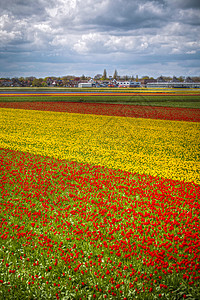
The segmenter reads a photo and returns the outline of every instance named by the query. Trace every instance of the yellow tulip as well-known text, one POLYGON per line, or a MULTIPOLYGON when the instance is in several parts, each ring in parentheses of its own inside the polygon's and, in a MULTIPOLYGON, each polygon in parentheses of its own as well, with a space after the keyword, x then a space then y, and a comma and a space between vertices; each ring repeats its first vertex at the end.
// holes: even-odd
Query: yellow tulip
POLYGON ((188 181, 192 181, 199 184, 200 182, 199 172, 200 168, 199 159, 199 141, 200 125, 196 122, 175 121, 109 116, 42 111, 37 111, 0 108, 1 119, 0 124, 0 147, 58 158, 97 165, 102 165, 110 168, 123 170, 173 179, 188 181))

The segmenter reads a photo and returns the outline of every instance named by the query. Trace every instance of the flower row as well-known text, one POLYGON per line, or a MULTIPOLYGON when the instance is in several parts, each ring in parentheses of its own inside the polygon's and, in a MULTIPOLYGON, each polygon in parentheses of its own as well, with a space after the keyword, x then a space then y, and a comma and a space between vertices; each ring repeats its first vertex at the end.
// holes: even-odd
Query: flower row
POLYGON ((198 145, 200 124, 196 122, 186 122, 151 119, 135 118, 82 114, 50 112, 51 111, 41 111, 9 109, 2 108, 0 110, 2 117, 2 121, 0 129, 0 136, 1 138, 0 147, 49 156, 57 158, 104 166, 115 169, 119 169, 143 174, 187 181, 200 182, 199 171, 199 150, 198 145))
POLYGON ((145 106, 134 105, 114 104, 91 103, 54 102, 0 102, 0 107, 4 108, 25 109, 30 110, 51 111, 86 114, 90 114, 105 115, 126 117, 145 118, 171 120, 189 121, 196 122, 200 122, 200 109, 184 108, 174 107, 148 106, 148 99, 145 106))
POLYGON ((1 195, 0 206, 1 215, 0 230, 0 297, 7 299, 18 299, 17 295, 24 299, 90 299, 94 298, 103 299, 156 299, 160 297, 167 299, 175 297, 200 297, 200 259, 199 251, 200 243, 199 227, 200 207, 200 190, 199 185, 144 175, 134 174, 118 170, 113 170, 98 166, 92 166, 23 153, 4 149, 0 150, 0 191, 1 195))

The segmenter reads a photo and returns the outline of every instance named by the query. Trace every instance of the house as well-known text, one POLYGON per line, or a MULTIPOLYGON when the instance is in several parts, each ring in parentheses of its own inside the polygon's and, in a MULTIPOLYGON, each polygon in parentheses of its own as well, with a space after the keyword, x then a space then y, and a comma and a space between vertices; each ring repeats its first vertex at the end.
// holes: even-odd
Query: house
POLYGON ((0 82, 0 86, 9 87, 13 85, 13 81, 9 79, 1 79, 0 82))
POLYGON ((157 82, 156 79, 150 78, 144 78, 140 80, 141 85, 145 86, 146 87, 148 83, 153 83, 157 82))

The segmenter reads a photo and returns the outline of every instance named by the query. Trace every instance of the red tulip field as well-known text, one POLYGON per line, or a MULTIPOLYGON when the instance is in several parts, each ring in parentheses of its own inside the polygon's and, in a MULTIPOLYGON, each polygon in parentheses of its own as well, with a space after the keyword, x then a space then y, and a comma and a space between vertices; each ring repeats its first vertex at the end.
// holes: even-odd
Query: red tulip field
POLYGON ((200 170, 199 157, 200 109, 140 106, 113 104, 101 104, 54 102, 0 102, 0 108, 0 208, 0 299, 61 299, 65 300, 84 299, 120 299, 124 300, 145 299, 149 300, 160 299, 185 299, 196 300, 200 299, 200 170))

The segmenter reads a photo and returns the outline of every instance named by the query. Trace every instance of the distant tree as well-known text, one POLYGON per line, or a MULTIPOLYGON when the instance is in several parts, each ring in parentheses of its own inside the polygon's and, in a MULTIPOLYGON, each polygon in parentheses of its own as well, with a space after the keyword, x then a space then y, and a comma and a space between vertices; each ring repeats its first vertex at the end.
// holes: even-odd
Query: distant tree
POLYGON ((41 78, 37 79, 35 78, 32 82, 32 86, 37 87, 43 86, 42 85, 43 79, 41 78))
POLYGON ((163 79, 168 82, 169 81, 173 80, 172 79, 172 77, 168 76, 163 76, 163 79))
POLYGON ((47 82, 43 81, 41 84, 42 87, 47 87, 47 82))
POLYGON ((183 76, 181 76, 177 78, 180 82, 183 82, 184 80, 183 76))
POLYGON ((19 80, 20 82, 24 82, 25 80, 25 78, 24 77, 20 77, 19 80))
POLYGON ((135 79, 133 75, 131 77, 131 81, 134 81, 135 79))
POLYGON ((32 85, 33 87, 38 86, 38 79, 35 78, 32 82, 32 85))
POLYGON ((124 78, 126 82, 127 81, 129 80, 129 76, 127 75, 126 74, 124 78))
POLYGON ((106 69, 104 69, 103 76, 102 75, 102 80, 106 80, 107 78, 107 74, 106 69))
POLYGON ((84 74, 81 76, 81 80, 85 80, 86 78, 84 74))
POLYGON ((115 79, 116 80, 118 76, 118 75, 116 68, 114 72, 113 79, 115 79))

